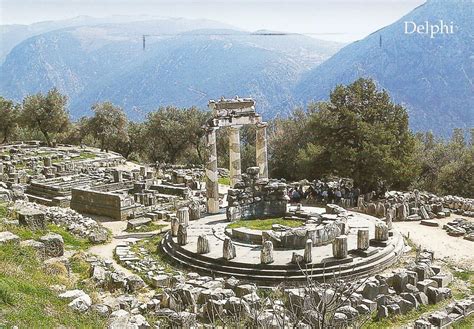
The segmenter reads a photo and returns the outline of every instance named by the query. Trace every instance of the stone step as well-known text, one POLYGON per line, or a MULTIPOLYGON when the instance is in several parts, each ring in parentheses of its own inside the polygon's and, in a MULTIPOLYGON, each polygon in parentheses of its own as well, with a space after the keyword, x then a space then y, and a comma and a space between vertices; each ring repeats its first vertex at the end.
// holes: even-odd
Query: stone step
MULTIPOLYGON (((163 239, 160 246, 173 260, 187 268, 191 267, 194 270, 200 273, 214 275, 233 276, 239 279, 267 284, 275 284, 284 281, 305 281, 307 278, 300 269, 292 271, 286 270, 246 268, 239 265, 225 265, 218 263, 204 261, 195 257, 191 257, 173 249, 168 240, 163 239)), ((354 267, 350 266, 344 269, 336 267, 310 271, 311 280, 322 281, 325 275, 333 278, 333 270, 340 272, 335 277, 361 276, 370 274, 393 264, 401 254, 403 247, 403 241, 400 237, 399 243, 390 252, 382 253, 377 256, 377 260, 372 259, 372 262, 354 267)))

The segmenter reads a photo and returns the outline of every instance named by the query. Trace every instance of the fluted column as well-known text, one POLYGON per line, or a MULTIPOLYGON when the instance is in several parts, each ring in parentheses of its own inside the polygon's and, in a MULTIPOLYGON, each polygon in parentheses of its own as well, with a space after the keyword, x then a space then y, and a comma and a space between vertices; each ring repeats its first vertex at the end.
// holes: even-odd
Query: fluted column
POLYGON ((237 181, 241 180, 241 161, 240 138, 240 126, 230 127, 229 143, 230 169, 230 182, 232 188, 237 181))
POLYGON ((206 167, 206 185, 207 207, 207 212, 213 214, 218 213, 219 209, 218 179, 217 162, 216 130, 214 128, 210 128, 207 132, 206 138, 206 142, 209 153, 209 158, 206 167))
POLYGON ((259 175, 260 178, 268 178, 268 172, 267 149, 267 142, 266 131, 267 123, 258 123, 256 130, 256 158, 257 166, 260 168, 259 175))

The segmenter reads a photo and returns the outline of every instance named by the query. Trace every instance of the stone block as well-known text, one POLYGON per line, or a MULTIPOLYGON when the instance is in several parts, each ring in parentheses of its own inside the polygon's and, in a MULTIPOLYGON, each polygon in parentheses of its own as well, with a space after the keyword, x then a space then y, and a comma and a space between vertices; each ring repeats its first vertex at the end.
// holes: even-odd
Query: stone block
POLYGON ((436 281, 428 279, 424 280, 417 283, 417 287, 420 292, 427 293, 428 287, 432 287, 437 288, 438 286, 436 282, 436 281))
POLYGON ((388 310, 390 315, 394 316, 402 314, 401 313, 401 309, 399 305, 397 304, 390 304, 386 306, 388 310))
POLYGON ((19 225, 27 227, 32 230, 42 230, 46 229, 46 221, 44 212, 34 209, 29 208, 25 208, 18 211, 18 215, 19 225))
POLYGON ((429 278, 434 275, 434 273, 430 266, 427 264, 420 263, 415 266, 414 270, 417 274, 418 276, 418 280, 420 280, 422 281, 429 278))
POLYGON ((376 318, 379 320, 385 318, 389 316, 389 312, 387 307, 383 305, 382 305, 378 307, 377 312, 376 318))
POLYGON ((142 226, 146 226, 150 224, 151 224, 152 220, 151 218, 135 218, 137 219, 132 219, 127 222, 127 229, 130 230, 135 230, 140 227, 142 226))
POLYGON ((400 272, 393 275, 393 287, 395 291, 399 294, 405 291, 406 287, 406 286, 408 283, 408 274, 405 272, 400 272))
POLYGON ((450 296, 450 289, 448 288, 437 288, 430 286, 427 288, 427 292, 426 294, 428 297, 429 304, 436 304, 440 302, 449 296, 450 296), (449 293, 446 291, 443 289, 448 289, 449 293))
POLYGON ((62 236, 58 234, 52 233, 50 233, 46 235, 39 238, 39 241, 43 243, 45 246, 45 251, 47 256, 52 257, 59 257, 63 255, 64 253, 64 242, 62 236))
POLYGON ((427 321, 422 319, 418 319, 420 320, 416 320, 414 324, 414 329, 431 329, 431 325, 430 322, 427 321))
POLYGON ((0 232, 0 245, 8 243, 18 243, 20 240, 20 238, 16 235, 8 231, 2 231, 4 232, 0 232))
POLYGON ((437 327, 444 327, 448 325, 451 321, 447 313, 442 311, 437 311, 439 312, 435 312, 428 317, 428 321, 433 325, 437 327))
POLYGON ((437 287, 442 288, 447 287, 452 281, 452 275, 449 273, 445 273, 447 274, 439 274, 431 277, 431 280, 435 281, 437 283, 437 287))
POLYGON ((371 313, 377 310, 377 303, 371 300, 367 299, 362 299, 360 303, 362 305, 364 305, 369 309, 370 313, 371 313))
POLYGON ((362 296, 367 299, 370 300, 375 300, 375 299, 379 293, 378 284, 374 282, 367 282, 364 286, 362 293, 362 296))

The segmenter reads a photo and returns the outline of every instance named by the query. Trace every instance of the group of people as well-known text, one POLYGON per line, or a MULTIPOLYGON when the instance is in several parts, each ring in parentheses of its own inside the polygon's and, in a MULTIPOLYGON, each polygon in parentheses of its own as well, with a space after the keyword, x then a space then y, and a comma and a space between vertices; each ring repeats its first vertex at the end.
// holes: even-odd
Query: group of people
POLYGON ((350 205, 354 207, 361 192, 359 188, 353 187, 352 181, 343 180, 329 182, 315 181, 306 185, 301 184, 291 187, 288 191, 288 196, 291 203, 299 203, 305 200, 311 200, 316 203, 323 204, 331 203, 332 204, 340 204, 342 199, 346 199, 350 200, 350 205))

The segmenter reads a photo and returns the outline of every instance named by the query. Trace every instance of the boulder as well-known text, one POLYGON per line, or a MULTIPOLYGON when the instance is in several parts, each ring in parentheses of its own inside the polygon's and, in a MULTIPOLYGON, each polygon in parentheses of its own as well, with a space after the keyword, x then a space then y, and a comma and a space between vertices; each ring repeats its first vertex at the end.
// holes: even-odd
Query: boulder
POLYGON ((8 231, 2 231, 4 232, 0 232, 0 245, 8 243, 18 243, 20 240, 20 238, 16 235, 8 231))
POLYGON ((50 257, 59 257, 63 255, 64 253, 64 242, 62 236, 58 234, 54 233, 50 233, 46 235, 39 238, 39 241, 43 243, 45 246, 46 255, 50 257))
POLYGON ((126 279, 127 290, 130 292, 134 292, 139 290, 143 288, 146 284, 145 283, 141 277, 137 275, 130 275, 132 276, 128 276, 126 279))
POLYGON ((92 303, 92 301, 89 295, 85 294, 83 295, 78 297, 71 301, 68 305, 70 307, 75 311, 80 313, 84 313, 85 312, 91 307, 92 303))

